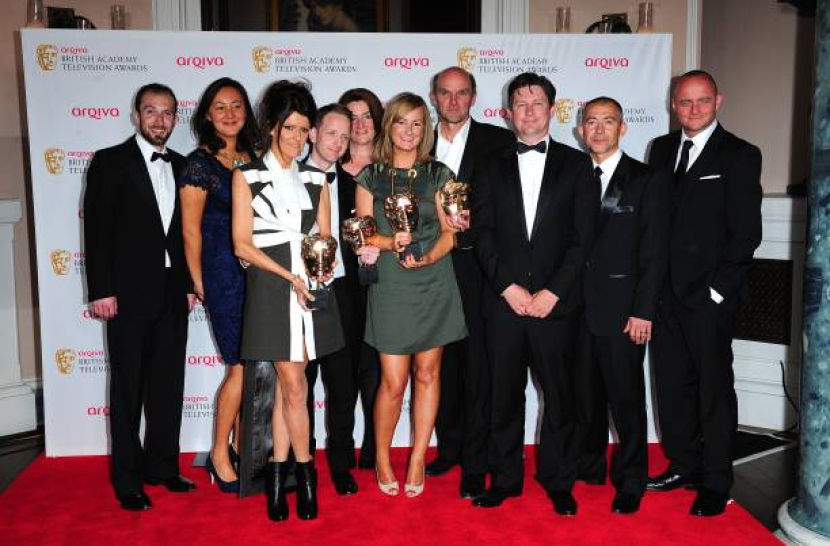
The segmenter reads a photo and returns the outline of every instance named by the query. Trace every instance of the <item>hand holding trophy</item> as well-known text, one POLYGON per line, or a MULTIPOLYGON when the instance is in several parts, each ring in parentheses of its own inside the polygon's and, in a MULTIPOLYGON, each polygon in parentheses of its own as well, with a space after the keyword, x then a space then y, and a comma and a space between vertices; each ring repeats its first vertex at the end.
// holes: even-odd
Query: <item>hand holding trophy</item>
POLYGON ((469 204, 470 184, 453 180, 449 180, 440 188, 439 193, 442 208, 447 218, 449 225, 462 231, 468 228, 470 219, 469 217, 470 209, 469 204))
MULTIPOLYGON (((391 193, 384 200, 384 214, 394 233, 404 232, 411 234, 416 231, 419 218, 419 200, 412 190, 412 184, 417 175, 417 171, 413 167, 407 171, 408 191, 396 193, 395 188, 396 169, 391 169, 391 193)), ((414 240, 401 249, 397 249, 399 261, 405 261, 409 255, 415 260, 420 262, 423 252, 420 244, 414 240)))
POLYGON ((315 288, 308 290, 314 299, 305 303, 306 307, 311 311, 327 309, 330 289, 322 284, 332 276, 336 259, 337 240, 329 236, 310 235, 304 237, 301 246, 301 254, 310 284, 314 282, 315 288))
MULTIPOLYGON (((367 239, 375 234, 377 230, 377 226, 372 216, 360 216, 342 220, 342 239, 350 244, 354 252, 367 245, 367 239)), ((361 285, 373 284, 378 282, 378 272, 375 264, 365 264, 361 263, 358 269, 358 277, 361 285)))

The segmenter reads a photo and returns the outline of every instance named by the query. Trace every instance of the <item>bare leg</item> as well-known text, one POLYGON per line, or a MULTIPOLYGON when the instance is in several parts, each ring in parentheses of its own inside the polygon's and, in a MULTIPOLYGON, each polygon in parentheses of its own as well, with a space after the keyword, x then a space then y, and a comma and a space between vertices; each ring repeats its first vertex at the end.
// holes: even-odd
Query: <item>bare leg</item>
POLYGON ((306 463, 312 458, 309 449, 309 419, 307 405, 307 392, 308 386, 305 374, 306 363, 290 362, 279 362, 277 366, 278 381, 282 392, 283 414, 291 444, 297 463, 306 463))
POLYGON ((421 485, 424 481, 424 468, 426 451, 434 428, 440 397, 440 370, 443 347, 438 347, 414 354, 413 377, 413 398, 412 417, 414 433, 413 438, 413 445, 408 466, 406 483, 414 485, 421 485))
POLYGON ((220 478, 226 481, 233 481, 238 478, 230 460, 228 451, 229 439, 231 430, 238 417, 241 400, 242 389, 243 369, 242 365, 227 365, 226 370, 226 375, 218 392, 216 414, 215 439, 210 455, 212 461, 220 478))
POLYGON ((390 460, 390 451, 392 438, 400 416, 403 398, 409 378, 410 361, 411 357, 407 355, 391 355, 380 353, 381 379, 375 400, 374 415, 374 420, 376 444, 376 465, 379 482, 384 483, 390 483, 396 481, 390 460))
MULTIPOLYGON (((275 383, 275 393, 272 417, 273 457, 274 461, 281 462, 287 461, 290 448, 290 442, 288 429, 284 414, 284 403, 282 397, 283 390, 278 379, 275 383)), ((278 365, 274 365, 278 370, 278 365)))

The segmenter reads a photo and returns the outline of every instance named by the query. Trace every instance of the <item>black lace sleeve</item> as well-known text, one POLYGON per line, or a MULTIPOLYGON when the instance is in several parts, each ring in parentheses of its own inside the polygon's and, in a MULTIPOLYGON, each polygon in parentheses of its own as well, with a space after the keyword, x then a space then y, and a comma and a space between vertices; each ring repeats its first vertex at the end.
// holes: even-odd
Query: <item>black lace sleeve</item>
POLYGON ((187 156, 185 166, 177 180, 177 187, 188 186, 192 186, 202 189, 207 192, 215 192, 221 187, 221 181, 215 165, 215 159, 207 153, 201 150, 196 150, 187 156))

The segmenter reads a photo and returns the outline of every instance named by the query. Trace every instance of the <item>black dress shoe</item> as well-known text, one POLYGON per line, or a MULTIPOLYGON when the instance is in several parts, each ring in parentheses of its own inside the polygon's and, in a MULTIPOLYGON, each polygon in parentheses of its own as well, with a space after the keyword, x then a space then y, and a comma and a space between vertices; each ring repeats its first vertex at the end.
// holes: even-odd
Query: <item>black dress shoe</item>
POLYGON ((554 510, 558 514, 565 516, 575 516, 577 513, 577 502, 570 491, 551 491, 547 494, 552 501, 554 510))
POLYGON ((429 477, 437 477, 445 474, 454 467, 457 463, 437 458, 425 466, 425 475, 429 477))
POLYGON ((468 499, 472 499, 485 493, 486 490, 485 485, 485 476, 482 474, 470 474, 462 477, 459 490, 461 498, 468 499))
POLYGON ((706 517, 716 516, 723 513, 729 498, 728 496, 717 492, 710 489, 701 487, 698 491, 690 510, 691 515, 706 517))
POLYGON ((138 492, 130 493, 126 495, 119 497, 120 504, 122 509, 130 511, 141 511, 148 510, 153 506, 149 498, 142 490, 138 492))
POLYGON ((641 500, 641 496, 630 493, 618 492, 615 497, 612 503, 611 512, 619 514, 631 514, 636 513, 639 509, 641 500))
POLYGON ((520 492, 510 491, 496 487, 491 487, 482 494, 474 498, 472 502, 474 506, 486 508, 492 508, 500 506, 507 498, 520 496, 520 492))
POLYGON ((669 491, 683 487, 690 489, 696 488, 700 482, 696 475, 685 476, 667 471, 655 477, 651 477, 647 479, 646 489, 650 491, 669 491))
POLYGON ((357 493, 358 489, 358 485, 349 471, 345 469, 345 471, 332 472, 332 480, 337 494, 345 496, 357 493))
POLYGON ((180 493, 188 493, 196 488, 194 482, 178 474, 177 476, 165 479, 159 480, 147 478, 145 482, 149 485, 153 486, 162 485, 171 492, 180 493))

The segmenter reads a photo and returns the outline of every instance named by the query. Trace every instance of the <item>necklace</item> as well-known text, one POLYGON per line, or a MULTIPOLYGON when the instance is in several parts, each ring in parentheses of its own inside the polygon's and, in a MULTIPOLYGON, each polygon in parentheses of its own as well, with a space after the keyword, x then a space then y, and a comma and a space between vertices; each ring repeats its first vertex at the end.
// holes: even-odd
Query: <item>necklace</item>
POLYGON ((224 150, 218 150, 217 154, 231 162, 231 168, 235 169, 242 166, 246 163, 244 156, 242 154, 238 154, 234 156, 224 150))

